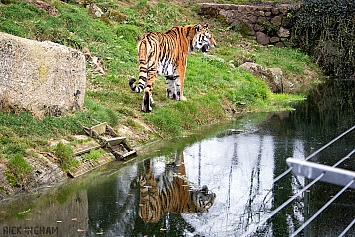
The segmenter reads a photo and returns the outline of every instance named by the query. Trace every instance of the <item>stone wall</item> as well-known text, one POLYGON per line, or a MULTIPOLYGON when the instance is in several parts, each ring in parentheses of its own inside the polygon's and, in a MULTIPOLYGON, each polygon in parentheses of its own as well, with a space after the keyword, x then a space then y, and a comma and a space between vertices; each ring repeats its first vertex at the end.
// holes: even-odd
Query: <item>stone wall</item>
POLYGON ((299 8, 299 5, 287 4, 272 4, 250 5, 219 4, 210 3, 201 3, 201 14, 216 17, 217 19, 237 28, 241 32, 243 36, 250 37, 263 45, 271 44, 280 47, 287 45, 290 37, 290 33, 292 26, 292 17, 299 8))
POLYGON ((0 109, 25 109, 40 117, 46 114, 57 116, 68 110, 78 109, 83 106, 86 86, 86 61, 84 56, 81 52, 65 46, 50 42, 40 42, 22 38, 0 32, 0 109))

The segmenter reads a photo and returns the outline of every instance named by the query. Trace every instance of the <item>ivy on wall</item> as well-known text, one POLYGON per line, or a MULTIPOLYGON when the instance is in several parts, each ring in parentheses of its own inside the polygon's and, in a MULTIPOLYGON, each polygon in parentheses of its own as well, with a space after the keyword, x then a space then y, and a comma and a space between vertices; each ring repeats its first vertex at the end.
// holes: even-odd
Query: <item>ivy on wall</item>
POLYGON ((295 45, 311 55, 326 74, 342 78, 355 77, 355 0, 304 0, 299 11, 295 17, 295 24, 293 28, 291 40, 295 45))

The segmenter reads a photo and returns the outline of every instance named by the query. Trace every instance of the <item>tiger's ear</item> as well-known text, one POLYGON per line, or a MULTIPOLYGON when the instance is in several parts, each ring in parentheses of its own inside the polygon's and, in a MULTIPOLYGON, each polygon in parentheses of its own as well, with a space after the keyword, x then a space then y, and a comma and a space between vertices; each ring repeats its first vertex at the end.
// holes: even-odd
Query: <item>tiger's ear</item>
POLYGON ((208 24, 206 22, 204 25, 204 28, 208 29, 208 24))
POLYGON ((199 23, 198 25, 196 25, 195 31, 198 32, 200 32, 202 27, 199 23))

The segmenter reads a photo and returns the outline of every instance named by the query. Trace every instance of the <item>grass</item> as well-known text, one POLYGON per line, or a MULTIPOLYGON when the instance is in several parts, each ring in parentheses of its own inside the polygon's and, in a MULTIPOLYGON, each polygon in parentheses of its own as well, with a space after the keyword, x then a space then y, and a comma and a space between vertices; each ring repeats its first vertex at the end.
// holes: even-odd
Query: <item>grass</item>
POLYGON ((95 161, 99 158, 106 153, 106 152, 100 149, 93 149, 92 151, 91 149, 89 153, 85 153, 82 158, 87 161, 95 161))
POLYGON ((312 60, 310 56, 306 55, 297 49, 283 48, 271 47, 267 51, 263 50, 259 50, 258 54, 254 54, 255 61, 260 64, 270 68, 277 67, 281 68, 284 72, 290 72, 300 74, 304 74, 304 70, 307 65, 308 64, 312 65, 312 60), (287 60, 284 59, 287 58, 287 60))
POLYGON ((59 142, 54 148, 54 152, 56 156, 57 158, 58 156, 60 167, 65 171, 69 171, 73 169, 78 166, 80 164, 78 160, 74 159, 74 153, 72 148, 70 145, 66 145, 61 142, 59 142))
MULTIPOLYGON (((58 118, 46 117, 39 121, 27 112, 0 112, 0 162, 7 162, 9 173, 13 173, 11 168, 22 162, 29 154, 28 149, 39 151, 48 150, 55 153, 63 170, 68 170, 77 165, 68 146, 60 143, 54 149, 49 147, 49 140, 64 138, 70 141, 74 140, 73 135, 83 133, 82 126, 90 127, 100 122, 107 122, 114 128, 124 127, 140 135, 133 138, 134 144, 143 144, 152 140, 182 136, 202 125, 214 123, 227 118, 226 110, 233 108, 239 112, 252 111, 266 111, 290 109, 290 101, 299 101, 304 95, 295 95, 273 94, 267 87, 265 83, 237 67, 244 62, 253 61, 265 67, 279 67, 288 75, 298 75, 302 77, 306 75, 305 70, 316 70, 309 58, 298 50, 261 47, 254 42, 242 38, 238 31, 219 22, 215 19, 206 19, 198 15, 199 5, 189 2, 185 5, 163 0, 158 1, 154 6, 143 0, 135 1, 94 1, 97 5, 103 9, 105 14, 101 19, 95 19, 89 15, 87 8, 72 1, 65 3, 61 1, 49 1, 60 13, 59 17, 51 16, 46 12, 26 2, 13 0, 9 1, 0 1, 0 31, 35 40, 50 40, 80 50, 87 48, 93 56, 99 57, 106 72, 104 76, 91 69, 88 61, 87 80, 87 88, 83 110, 67 114, 58 118), (173 101, 165 98, 165 81, 160 76, 152 92, 156 103, 151 114, 145 114, 140 111, 142 94, 131 93, 127 83, 131 76, 138 77, 137 40, 147 31, 165 31, 176 25, 194 24, 198 22, 203 23, 208 22, 219 46, 211 51, 214 57, 205 57, 199 52, 189 55, 184 93, 188 101, 173 101)), ((221 1, 221 3, 245 3, 246 1, 221 1)), ((23 168, 24 175, 28 172, 28 168, 23 168)))
POLYGON ((30 174, 33 168, 27 162, 24 158, 21 153, 16 153, 15 155, 11 156, 11 157, 7 163, 7 168, 9 168, 5 171, 5 175, 10 184, 15 187, 20 187, 24 189, 28 189, 27 184, 29 183, 30 179, 30 174))

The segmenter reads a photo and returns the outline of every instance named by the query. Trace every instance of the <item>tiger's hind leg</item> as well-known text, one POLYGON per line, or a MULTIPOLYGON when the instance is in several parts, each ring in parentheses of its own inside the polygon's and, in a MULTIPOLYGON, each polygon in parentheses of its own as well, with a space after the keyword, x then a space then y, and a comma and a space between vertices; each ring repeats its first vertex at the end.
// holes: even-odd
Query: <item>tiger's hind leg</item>
POLYGON ((148 112, 146 113, 152 112, 152 108, 151 105, 153 101, 152 96, 152 92, 151 88, 147 87, 146 87, 143 94, 142 109, 143 112, 148 112))
POLYGON ((151 96, 149 92, 148 91, 144 91, 143 98, 142 107, 142 111, 145 112, 151 112, 152 110, 150 103, 150 96, 151 96))
POLYGON ((152 73, 148 73, 148 78, 146 86, 144 90, 142 105, 142 111, 145 112, 152 112, 152 109, 151 104, 154 103, 152 96, 152 91, 154 83, 156 77, 156 73, 154 72, 150 72, 152 73))

